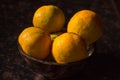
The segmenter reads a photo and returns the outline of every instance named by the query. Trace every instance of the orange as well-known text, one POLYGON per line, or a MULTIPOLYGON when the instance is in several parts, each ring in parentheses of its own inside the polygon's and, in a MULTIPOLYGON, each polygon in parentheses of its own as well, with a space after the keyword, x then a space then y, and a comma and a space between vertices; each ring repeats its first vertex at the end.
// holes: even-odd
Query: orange
POLYGON ((55 32, 59 31, 63 28, 65 21, 65 17, 63 11, 58 7, 54 5, 46 5, 42 6, 35 11, 33 18, 33 24, 35 27, 39 27, 43 29, 48 31, 49 32, 55 32))
POLYGON ((94 43, 94 42, 100 38, 103 34, 103 25, 101 19, 99 15, 93 11, 89 10, 82 10, 77 12, 73 15, 73 16, 68 23, 67 28, 67 32, 73 32, 78 34, 86 41, 87 45, 94 43))
POLYGON ((66 33, 68 32, 64 33, 55 38, 53 42, 52 49, 52 53, 54 58, 57 63, 61 64, 65 64, 67 63, 79 61, 86 58, 88 55, 86 48, 86 44, 84 40, 77 34, 73 33, 66 33))
POLYGON ((37 59, 44 59, 49 55, 51 46, 51 40, 50 36, 48 32, 43 30, 39 28, 33 27, 27 27, 29 28, 25 28, 20 34, 18 38, 18 41, 24 52, 28 55, 33 57, 37 59))

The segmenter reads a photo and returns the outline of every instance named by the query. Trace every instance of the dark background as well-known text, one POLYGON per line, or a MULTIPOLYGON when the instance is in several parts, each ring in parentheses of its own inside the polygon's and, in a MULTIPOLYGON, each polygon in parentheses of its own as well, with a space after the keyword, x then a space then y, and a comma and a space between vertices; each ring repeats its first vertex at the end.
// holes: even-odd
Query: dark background
POLYGON ((31 71, 18 53, 17 44, 17 38, 20 33, 23 29, 27 27, 32 26, 32 18, 34 13, 36 9, 43 5, 48 4, 52 4, 56 5, 61 8, 64 12, 66 17, 66 23, 65 28, 67 24, 72 15, 79 10, 85 9, 89 9, 94 11, 99 14, 102 18, 105 30, 104 34, 97 42, 96 51, 93 56, 89 59, 89 63, 85 66, 82 74, 78 77, 73 76, 73 80, 120 80, 120 32, 120 27, 118 19, 115 8, 113 6, 112 0, 64 0, 1 0, 0 3, 0 80, 39 80, 36 78, 38 78, 36 74, 31 71))

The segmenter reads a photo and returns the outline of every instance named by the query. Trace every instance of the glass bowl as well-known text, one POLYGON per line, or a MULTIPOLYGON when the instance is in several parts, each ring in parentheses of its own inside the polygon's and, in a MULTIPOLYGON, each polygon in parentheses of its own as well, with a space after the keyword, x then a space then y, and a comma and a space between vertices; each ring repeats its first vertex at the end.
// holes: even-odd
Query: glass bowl
POLYGON ((25 55, 25 53, 20 46, 19 44, 18 46, 19 52, 20 54, 28 65, 32 71, 36 73, 41 75, 47 79, 53 80, 58 79, 56 80, 60 79, 64 79, 69 78, 73 76, 79 75, 83 69, 85 65, 88 61, 89 58, 93 53, 95 50, 95 44, 93 44, 87 47, 87 48, 89 56, 88 58, 85 59, 80 61, 68 63, 69 64, 59 64, 55 62, 51 62, 46 60, 39 60, 27 55, 26 53, 25 55))

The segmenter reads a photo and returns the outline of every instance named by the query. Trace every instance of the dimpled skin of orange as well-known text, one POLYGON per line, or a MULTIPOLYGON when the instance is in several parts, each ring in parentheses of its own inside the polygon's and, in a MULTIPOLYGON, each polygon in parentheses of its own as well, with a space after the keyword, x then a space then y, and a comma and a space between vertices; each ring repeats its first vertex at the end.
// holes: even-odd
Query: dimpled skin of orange
POLYGON ((88 55, 86 48, 86 45, 83 39, 80 38, 80 36, 74 33, 66 33, 68 32, 64 33, 54 39, 52 47, 52 52, 53 56, 57 63, 62 64, 66 64, 67 63, 79 61, 87 57, 88 55))
POLYGON ((21 33, 18 38, 18 41, 21 47, 26 54, 31 56, 37 59, 44 59, 48 56, 50 52, 51 42, 50 36, 48 32, 42 30, 42 29, 34 27, 27 27, 29 28, 25 28, 21 33))
POLYGON ((73 15, 73 16, 70 20, 67 27, 67 32, 73 32, 79 34, 84 40, 85 38, 85 40, 87 44, 88 45, 93 43, 100 38, 103 34, 103 26, 100 16, 98 15, 94 12, 90 10, 83 10, 79 11, 73 15))
POLYGON ((65 21, 65 17, 63 11, 61 9, 54 5, 45 5, 43 6, 42 6, 35 11, 33 18, 33 24, 35 27, 39 27, 48 31, 49 32, 56 32, 61 30, 64 26, 65 21))

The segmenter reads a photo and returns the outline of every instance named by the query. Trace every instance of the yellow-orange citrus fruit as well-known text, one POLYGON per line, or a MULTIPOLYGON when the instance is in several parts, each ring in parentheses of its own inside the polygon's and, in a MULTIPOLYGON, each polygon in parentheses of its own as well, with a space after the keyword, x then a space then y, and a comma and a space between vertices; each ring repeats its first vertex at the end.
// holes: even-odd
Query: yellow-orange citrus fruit
POLYGON ((50 36, 52 41, 57 37, 63 33, 64 32, 57 32, 55 33, 51 33, 50 36))
POLYGON ((59 31, 63 28, 65 21, 65 17, 63 11, 58 7, 54 5, 45 5, 43 6, 42 6, 35 11, 33 18, 33 24, 35 27, 39 27, 48 31, 49 32, 55 32, 59 31))
POLYGON ((65 64, 67 63, 79 61, 86 58, 88 55, 86 48, 86 44, 84 40, 77 34, 73 33, 66 33, 68 32, 64 33, 54 39, 52 47, 52 53, 54 58, 57 63, 61 64, 65 64))
POLYGON ((85 40, 87 44, 88 45, 93 43, 100 38, 103 34, 103 24, 99 15, 93 11, 89 10, 82 10, 77 12, 76 12, 70 20, 67 27, 67 32, 73 32, 79 34, 84 40, 85 38, 85 40))
POLYGON ((33 57, 37 59, 44 59, 49 55, 51 46, 51 40, 50 36, 48 32, 43 30, 39 28, 33 27, 27 27, 29 28, 25 28, 21 33, 18 38, 18 41, 21 47, 26 54, 33 57))

